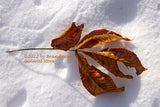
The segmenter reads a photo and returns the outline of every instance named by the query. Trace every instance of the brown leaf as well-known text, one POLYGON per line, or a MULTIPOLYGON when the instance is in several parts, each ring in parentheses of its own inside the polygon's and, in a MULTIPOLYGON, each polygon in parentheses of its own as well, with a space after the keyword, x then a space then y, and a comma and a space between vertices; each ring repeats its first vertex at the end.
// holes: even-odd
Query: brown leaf
POLYGON ((101 65, 107 69, 109 71, 115 75, 115 76, 125 78, 132 79, 133 77, 129 75, 124 75, 119 69, 117 63, 117 61, 125 62, 126 63, 130 63, 129 61, 124 58, 120 58, 115 55, 111 52, 110 51, 102 52, 94 52, 86 50, 83 51, 81 51, 95 60, 101 65))
POLYGON ((76 26, 74 21, 61 35, 56 38, 52 40, 51 46, 54 48, 58 49, 67 50, 72 47, 73 47, 77 44, 80 39, 81 35, 84 25, 84 24, 79 25, 81 26, 76 26))
POLYGON ((123 39, 129 41, 131 40, 127 38, 124 38, 120 35, 114 32, 106 30, 107 29, 101 29, 99 30, 95 30, 91 32, 85 36, 84 37, 78 44, 76 47, 76 49, 91 48, 96 46, 99 45, 109 42, 115 41, 119 39, 123 39))
POLYGON ((117 88, 115 84, 111 78, 111 77, 106 74, 102 72, 98 69, 93 66, 90 66, 87 61, 82 55, 82 54, 75 52, 77 53, 75 53, 78 60, 79 67, 79 71, 80 73, 81 79, 85 88, 93 95, 95 96, 102 93, 107 92, 122 92, 124 91, 124 87, 120 88, 117 88))
MULTIPOLYGON (((125 60, 126 60, 130 63, 126 63, 124 62, 125 65, 131 67, 135 67, 136 71, 137 71, 136 74, 139 75, 144 71, 148 69, 144 68, 140 61, 136 55, 136 54, 126 49, 122 48, 112 48, 110 49, 109 50, 109 51, 113 53, 115 55, 120 58, 125 58, 125 60)), ((108 48, 104 49, 101 51, 108 51, 108 49, 108 48)))
POLYGON ((119 61, 123 62, 126 66, 135 67, 135 68, 137 71, 137 75, 141 74, 143 71, 147 70, 147 69, 143 67, 137 56, 132 52, 128 50, 121 48, 111 48, 109 51, 108 49, 108 48, 104 50, 101 50, 104 52, 95 52, 84 50, 85 51, 81 51, 94 59, 105 68, 116 76, 121 77, 132 79, 133 77, 129 75, 124 75, 119 69, 117 63, 117 61, 119 61))

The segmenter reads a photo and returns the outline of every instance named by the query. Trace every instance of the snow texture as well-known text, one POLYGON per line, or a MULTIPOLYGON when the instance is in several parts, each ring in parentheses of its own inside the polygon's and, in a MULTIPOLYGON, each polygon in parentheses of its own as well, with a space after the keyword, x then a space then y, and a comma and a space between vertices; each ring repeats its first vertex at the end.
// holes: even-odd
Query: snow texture
MULTIPOLYGON (((160 107, 160 47, 160 0, 0 0, 0 76, 0 107, 160 107), (136 76, 134 67, 127 69, 122 63, 118 63, 120 69, 134 76, 133 80, 119 78, 109 73, 109 74, 113 79, 118 87, 125 86, 125 92, 119 93, 105 93, 95 97, 89 94, 85 88, 84 88, 80 79, 78 68, 78 63, 76 58, 53 58, 56 63, 24 63, 24 55, 74 55, 74 52, 66 52, 58 50, 52 51, 27 51, 11 53, 11 54, 6 53, 7 50, 22 48, 37 47, 50 47, 51 40, 61 34, 72 22, 76 22, 77 24, 86 23, 82 34, 83 36, 93 30, 98 29, 106 29, 114 31, 126 37, 133 39, 131 42, 119 41, 112 43, 106 44, 106 46, 113 47, 122 47, 130 50, 136 53, 142 63, 148 70, 143 72, 140 76, 136 76)), ((107 73, 105 69, 97 64, 98 68, 107 73)), ((94 64, 93 60, 87 57, 90 62, 94 64)))

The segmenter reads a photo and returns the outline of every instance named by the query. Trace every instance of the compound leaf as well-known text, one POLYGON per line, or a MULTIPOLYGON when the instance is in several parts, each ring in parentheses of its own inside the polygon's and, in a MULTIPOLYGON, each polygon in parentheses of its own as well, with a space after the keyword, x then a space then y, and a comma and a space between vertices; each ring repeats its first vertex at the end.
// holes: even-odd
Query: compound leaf
POLYGON ((111 78, 111 77, 104 73, 100 71, 100 70, 93 66, 90 66, 85 58, 79 53, 77 52, 75 53, 78 60, 79 70, 82 82, 84 86, 91 94, 95 96, 102 93, 107 92, 122 92, 124 91, 124 87, 120 88, 117 88, 114 82, 111 78))

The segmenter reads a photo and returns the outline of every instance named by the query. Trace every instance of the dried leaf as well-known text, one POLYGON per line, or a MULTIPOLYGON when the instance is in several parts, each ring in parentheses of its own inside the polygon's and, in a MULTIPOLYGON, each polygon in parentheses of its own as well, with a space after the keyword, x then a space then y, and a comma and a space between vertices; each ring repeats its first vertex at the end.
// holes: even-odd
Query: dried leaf
POLYGON ((131 79, 134 78, 130 75, 126 75, 121 72, 118 67, 117 62, 117 61, 121 61, 123 63, 128 67, 133 67, 137 70, 136 74, 139 75, 144 71, 148 69, 143 67, 140 61, 136 55, 132 52, 128 50, 121 48, 115 48, 107 49, 109 48, 104 49, 99 52, 95 52, 86 50, 78 50, 81 49, 86 48, 90 48, 109 42, 115 41, 121 39, 128 41, 130 41, 130 39, 126 38, 124 38, 120 35, 114 32, 106 30, 106 29, 95 30, 84 36, 82 40, 79 42, 84 25, 85 24, 82 24, 78 26, 75 25, 75 22, 73 22, 61 35, 54 39, 52 41, 51 45, 53 48, 33 48, 21 49, 9 51, 6 51, 9 53, 17 51, 32 50, 51 50, 54 48, 57 49, 64 50, 68 50, 73 47, 76 46, 76 50, 69 50, 71 51, 75 51, 75 54, 78 60, 79 70, 82 82, 84 86, 91 94, 95 96, 102 93, 107 92, 122 92, 124 91, 124 87, 120 88, 117 88, 114 82, 110 76, 102 72, 94 66, 90 66, 87 61, 86 58, 84 58, 82 54, 78 53, 78 51, 80 51, 89 56, 95 60, 109 71, 115 75, 119 77, 131 79))
POLYGON ((93 95, 95 96, 104 92, 122 92, 124 91, 124 87, 120 88, 117 88, 115 84, 111 78, 111 77, 106 74, 102 72, 98 69, 93 66, 90 66, 87 61, 81 54, 76 52, 77 53, 75 53, 78 60, 79 67, 79 71, 80 73, 81 79, 85 88, 93 95))
MULTIPOLYGON (((115 55, 120 58, 125 58, 125 60, 126 60, 130 63, 126 63, 124 62, 125 65, 131 67, 135 67, 136 71, 137 71, 136 74, 139 75, 144 71, 148 69, 144 68, 140 61, 136 55, 136 54, 126 49, 120 48, 112 48, 110 49, 109 50, 109 51, 113 53, 115 55)), ((108 51, 108 49, 108 48, 101 50, 104 52, 108 51)))
POLYGON ((120 35, 114 32, 106 30, 107 29, 101 29, 99 30, 95 30, 91 32, 85 36, 84 37, 78 44, 76 47, 76 49, 91 48, 96 46, 99 45, 109 42, 115 41, 119 39, 123 39, 129 41, 131 40, 127 38, 124 38, 120 35))
POLYGON ((81 51, 95 60, 101 65, 107 69, 109 71, 115 75, 115 76, 125 78, 131 79, 134 78, 130 75, 124 75, 119 69, 117 63, 117 61, 121 61, 121 62, 130 64, 130 62, 124 58, 122 57, 123 58, 118 57, 111 52, 110 51, 102 52, 94 52, 86 50, 83 51, 81 51))
POLYGON ((58 49, 67 50, 72 47, 73 47, 77 44, 80 39, 81 35, 84 25, 84 24, 79 25, 81 26, 76 26, 74 21, 61 35, 56 38, 52 40, 51 46, 54 48, 58 49))

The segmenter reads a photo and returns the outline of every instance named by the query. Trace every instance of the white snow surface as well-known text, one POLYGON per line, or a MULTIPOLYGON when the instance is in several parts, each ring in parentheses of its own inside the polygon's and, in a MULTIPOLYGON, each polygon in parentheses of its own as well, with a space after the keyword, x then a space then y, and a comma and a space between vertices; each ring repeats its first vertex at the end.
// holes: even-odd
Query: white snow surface
MULTIPOLYGON (((160 107, 160 47, 160 0, 0 0, 0 76, 0 107, 160 107), (118 41, 106 44, 106 46, 113 47, 122 47, 130 50, 136 53, 142 63, 148 70, 143 72, 140 76, 136 76, 134 68, 126 68, 123 64, 118 63, 121 70, 126 71, 124 72, 134 76, 134 80, 116 77, 97 64, 97 67, 111 76, 118 87, 125 86, 125 91, 121 93, 105 93, 95 97, 88 93, 88 92, 83 86, 79 74, 77 58, 52 58, 56 63, 24 63, 24 55, 67 55, 74 55, 74 52, 66 52, 58 50, 27 51, 11 53, 5 53, 8 50, 23 48, 42 47, 50 47, 51 40, 61 34, 73 21, 77 24, 85 23, 85 25, 82 37, 91 31, 97 29, 107 29, 118 33, 134 40, 130 42, 122 41, 118 41)), ((92 60, 88 57, 89 62, 94 64, 92 60)))

